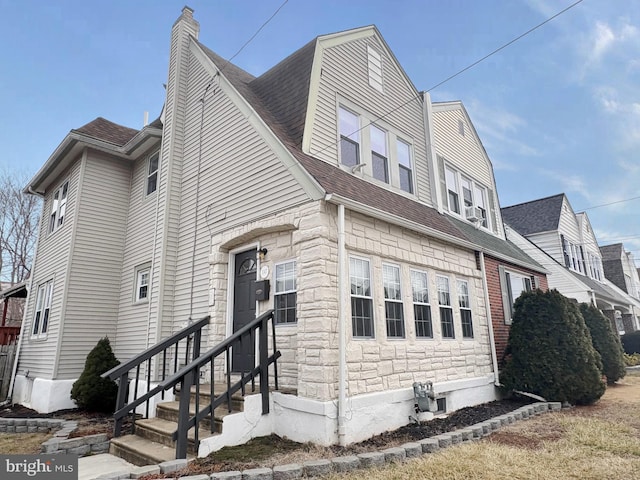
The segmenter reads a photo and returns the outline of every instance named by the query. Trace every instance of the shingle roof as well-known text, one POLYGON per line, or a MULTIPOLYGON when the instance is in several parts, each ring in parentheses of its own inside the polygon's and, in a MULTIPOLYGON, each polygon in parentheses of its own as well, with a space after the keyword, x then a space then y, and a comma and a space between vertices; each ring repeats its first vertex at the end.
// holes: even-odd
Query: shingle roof
POLYGON ((71 131, 82 133, 90 136, 119 146, 123 146, 137 134, 138 130, 126 127, 112 122, 100 117, 79 128, 71 131))
POLYGON ((457 228, 461 230, 467 239, 471 242, 482 247, 489 255, 492 252, 498 255, 511 258, 519 263, 523 263, 536 270, 544 271, 543 267, 515 245, 508 240, 504 240, 491 234, 487 233, 467 222, 449 217, 449 221, 453 223, 457 228))
POLYGON ((621 260, 623 251, 623 243, 611 244, 613 245, 601 246, 599 247, 602 257, 602 261, 609 260, 621 260))
POLYGON ((503 221, 508 224, 519 233, 524 236, 536 233, 557 230, 559 225, 559 221, 562 210, 562 205, 565 195, 563 193, 553 196, 503 208, 501 210, 503 221))
POLYGON ((614 244, 600 247, 600 251, 602 256, 602 263, 605 277, 622 290, 628 293, 622 261, 623 247, 622 243, 614 244))

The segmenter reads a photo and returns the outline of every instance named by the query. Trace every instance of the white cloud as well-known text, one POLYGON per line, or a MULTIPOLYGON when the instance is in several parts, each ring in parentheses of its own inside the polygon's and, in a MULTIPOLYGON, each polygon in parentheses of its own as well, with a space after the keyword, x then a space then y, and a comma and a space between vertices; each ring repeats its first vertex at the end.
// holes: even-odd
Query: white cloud
POLYGON ((590 52, 590 62, 598 61, 612 46, 616 39, 616 35, 607 24, 600 22, 596 22, 595 30, 592 35, 592 42, 588 51, 590 52))

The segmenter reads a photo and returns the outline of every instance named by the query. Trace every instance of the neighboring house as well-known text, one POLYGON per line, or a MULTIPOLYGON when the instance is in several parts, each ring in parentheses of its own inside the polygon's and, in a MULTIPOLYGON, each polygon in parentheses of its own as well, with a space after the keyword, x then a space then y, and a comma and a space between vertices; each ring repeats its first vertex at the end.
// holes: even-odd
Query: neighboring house
POLYGON ((440 192, 437 196, 437 208, 451 217, 453 222, 470 241, 483 247, 478 260, 485 273, 490 316, 495 345, 497 362, 502 363, 507 343, 515 299, 524 291, 540 288, 544 290, 548 288, 545 269, 508 240, 505 236, 492 164, 462 102, 450 102, 434 103, 432 107, 433 141, 436 153, 435 188, 440 192))
POLYGON ((502 216, 506 226, 507 238, 548 270, 551 274, 548 278, 549 288, 554 288, 567 297, 575 299, 579 302, 592 303, 601 309, 620 333, 630 329, 635 330, 640 312, 640 302, 619 289, 605 278, 601 253, 594 233, 586 213, 574 213, 565 193, 552 196, 508 207, 502 208, 502 216))
POLYGON ((24 310, 25 299, 27 295, 26 283, 22 282, 17 284, 2 282, 0 285, 0 299, 2 302, 2 309, 0 325, 0 345, 12 344, 16 342, 20 331, 24 310))
POLYGON ((605 277, 625 292, 636 299, 640 299, 640 281, 633 254, 625 249, 622 243, 599 247, 602 257, 605 277))
MULTIPOLYGON (((413 382, 432 381, 442 410, 449 411, 495 399, 496 361, 489 318, 495 311, 484 285, 483 261, 492 275, 503 266, 517 278, 545 286, 543 269, 503 238, 497 198, 487 195, 485 207, 490 218, 484 231, 442 212, 431 134, 429 97, 415 88, 374 26, 318 37, 259 77, 253 77, 197 42, 199 26, 186 6, 172 30, 166 100, 161 118, 138 132, 100 118, 69 134, 26 188, 45 197, 14 400, 44 412, 70 407, 69 389, 83 368, 85 355, 106 334, 122 362, 183 327, 189 320, 211 315, 204 348, 216 345, 261 312, 276 309, 279 383, 296 394, 273 393, 270 418, 222 434, 231 443, 272 432, 296 440, 325 444, 350 443, 407 423, 414 413, 413 382), (271 280, 269 299, 256 302, 250 281, 271 280)), ((478 172, 478 185, 496 192, 488 159, 478 172)), ((233 371, 254 363, 251 353, 239 352, 232 361, 233 371)), ((204 440, 199 453, 220 447, 204 440)), ((503 289, 495 278, 488 281, 490 288, 503 289)), ((461 165, 454 154, 450 165, 461 165)))

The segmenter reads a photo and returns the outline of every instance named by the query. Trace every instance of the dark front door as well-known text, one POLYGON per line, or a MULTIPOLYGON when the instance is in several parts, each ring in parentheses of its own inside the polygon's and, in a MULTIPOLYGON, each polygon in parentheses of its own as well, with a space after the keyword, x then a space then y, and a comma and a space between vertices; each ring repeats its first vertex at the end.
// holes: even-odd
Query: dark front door
MULTIPOLYGON (((234 333, 255 319, 256 309, 255 291, 252 287, 256 279, 256 266, 257 250, 253 249, 236 255, 235 260, 234 298, 233 315, 233 331, 234 333)), ((247 372, 255 366, 254 335, 247 335, 242 337, 242 341, 235 344, 232 353, 232 372, 247 372)))

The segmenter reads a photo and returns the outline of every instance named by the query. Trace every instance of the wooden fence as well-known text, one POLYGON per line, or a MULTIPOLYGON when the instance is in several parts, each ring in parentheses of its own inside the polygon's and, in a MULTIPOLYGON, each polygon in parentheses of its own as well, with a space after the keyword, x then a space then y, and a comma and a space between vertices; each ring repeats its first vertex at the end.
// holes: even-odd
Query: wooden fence
POLYGON ((17 350, 17 343, 6 345, 0 345, 0 402, 6 400, 8 395, 11 378, 15 357, 17 350))

